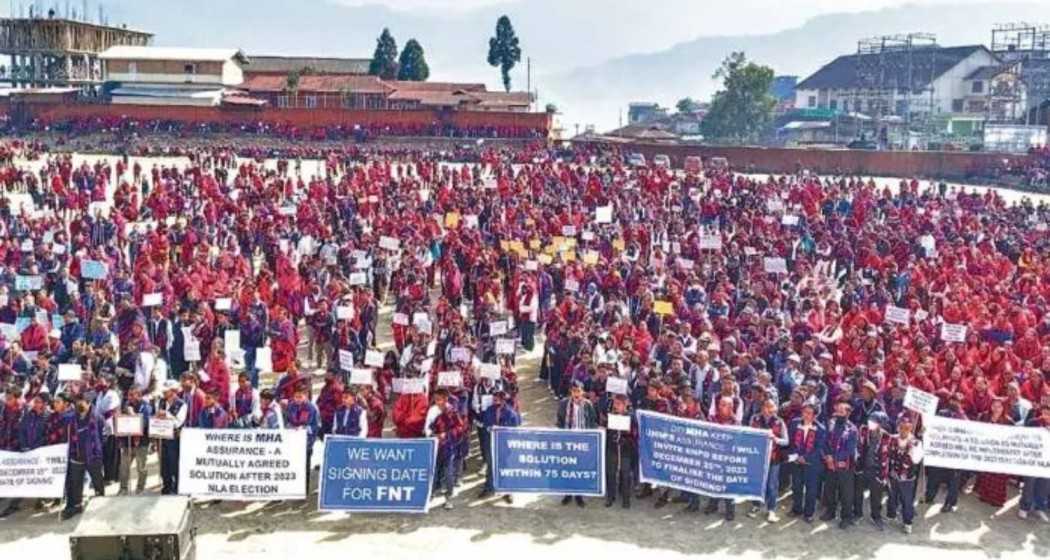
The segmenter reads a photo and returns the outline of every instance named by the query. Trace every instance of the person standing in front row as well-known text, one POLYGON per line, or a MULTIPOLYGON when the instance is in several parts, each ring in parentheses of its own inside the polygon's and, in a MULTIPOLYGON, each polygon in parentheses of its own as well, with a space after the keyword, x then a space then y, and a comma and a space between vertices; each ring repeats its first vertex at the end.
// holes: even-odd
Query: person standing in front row
POLYGON ((162 398, 158 401, 156 415, 157 419, 168 419, 173 422, 173 439, 159 439, 159 454, 162 485, 161 495, 175 495, 178 491, 179 461, 180 448, 179 439, 180 432, 188 417, 189 408, 183 400, 178 396, 181 386, 177 380, 167 380, 162 387, 162 398))
POLYGON ((313 446, 320 428, 320 416, 317 407, 308 399, 308 383, 304 380, 295 384, 292 401, 288 403, 285 411, 286 417, 285 425, 289 428, 305 430, 307 438, 306 455, 306 493, 309 493, 310 486, 311 468, 311 461, 313 446))
POLYGON ((447 510, 453 509, 452 499, 456 482, 459 475, 458 471, 459 461, 458 454, 461 447, 461 438, 466 437, 467 429, 462 418, 454 405, 450 403, 449 392, 442 387, 434 393, 434 403, 428 412, 425 428, 425 436, 434 437, 438 439, 438 451, 435 475, 435 485, 443 484, 446 498, 443 508, 447 510))
MULTIPOLYGON (((1023 484, 1020 507, 1017 515, 1022 519, 1027 519, 1029 512, 1033 512, 1044 522, 1050 521, 1047 512, 1050 507, 1050 477, 1041 478, 1026 476, 1023 480, 1023 484)), ((1037 414, 1026 424, 1028 427, 1039 428, 1050 431, 1050 404, 1044 404, 1039 406, 1037 414)))
POLYGON ((901 509, 904 534, 911 534, 915 511, 915 498, 918 470, 923 457, 923 443, 913 434, 914 425, 911 415, 902 415, 898 422, 898 434, 891 439, 889 448, 888 465, 890 492, 887 508, 887 519, 895 519, 898 505, 901 509))
MULTIPOLYGON (((485 433, 485 437, 479 439, 484 461, 486 466, 486 478, 483 490, 479 498, 485 498, 494 494, 494 468, 491 441, 492 430, 496 427, 516 427, 521 425, 521 417, 517 411, 506 403, 508 392, 500 385, 492 394, 492 404, 482 412, 481 417, 482 428, 479 432, 479 436, 485 433)), ((513 502, 512 496, 508 494, 502 498, 508 504, 513 502)))
POLYGON ((797 466, 792 481, 792 508, 789 516, 796 517, 801 515, 806 523, 812 523, 817 501, 820 494, 820 481, 824 469, 822 457, 826 443, 826 429, 817 419, 816 407, 812 404, 806 404, 802 407, 801 416, 792 420, 789 427, 790 446, 789 460, 797 466))
MULTIPOLYGON (((784 422, 779 416, 777 402, 772 398, 768 398, 761 403, 760 413, 751 419, 751 427, 769 431, 769 436, 772 442, 769 468, 764 496, 764 500, 767 512, 766 518, 768 523, 775 523, 779 521, 776 511, 780 484, 780 469, 789 441, 787 428, 784 422)), ((759 506, 756 502, 749 513, 749 517, 754 517, 761 511, 759 506)))
POLYGON ((884 491, 888 482, 888 459, 891 437, 887 430, 889 419, 887 415, 879 409, 867 415, 866 425, 860 428, 858 443, 858 457, 855 472, 853 519, 863 518, 864 491, 868 490, 869 496, 871 522, 880 531, 884 530, 884 524, 882 520, 882 500, 884 491))
MULTIPOLYGON (((727 395, 718 397, 714 404, 715 408, 714 415, 710 417, 710 422, 715 424, 726 425, 739 425, 740 421, 736 411, 737 410, 735 398, 727 395)), ((725 506, 724 518, 726 522, 732 522, 735 518, 735 501, 731 498, 720 498, 710 497, 707 505, 704 510, 704 514, 708 515, 718 512, 719 502, 724 502, 725 506)))
POLYGON ((89 474, 96 496, 103 496, 105 492, 103 469, 102 432, 103 420, 94 410, 90 402, 82 395, 78 395, 75 400, 76 415, 70 428, 69 457, 65 484, 66 504, 60 517, 63 521, 82 513, 83 490, 85 481, 85 474, 89 474))
MULTIPOLYGON (((576 380, 572 382, 569 396, 563 399, 559 404, 557 415, 557 428, 572 430, 585 430, 597 428, 598 424, 596 411, 592 403, 583 396, 584 385, 582 381, 576 380)), ((561 502, 562 506, 567 505, 575 499, 576 505, 582 508, 586 506, 582 496, 565 495, 561 502)))
POLYGON ((331 434, 361 438, 366 438, 368 433, 367 411, 361 406, 357 404, 355 392, 351 389, 341 393, 341 404, 335 409, 331 429, 331 434))
POLYGON ((605 434, 606 441, 605 452, 606 487, 606 507, 612 507, 619 496, 623 509, 629 509, 633 485, 634 468, 633 459, 637 452, 637 425, 632 412, 628 409, 629 403, 626 395, 616 394, 612 403, 612 410, 607 414, 603 413, 602 426, 606 429, 605 434), (610 417, 626 417, 627 430, 609 427, 610 417))
POLYGON ((859 436, 856 428, 849 420, 851 405, 844 400, 836 403, 828 431, 827 444, 825 451, 824 460, 827 471, 826 487, 827 509, 821 520, 832 521, 836 518, 839 507, 841 506, 841 519, 839 525, 840 529, 847 529, 854 524, 852 513, 854 505, 853 497, 855 485, 854 469, 859 436))
POLYGON ((118 442, 121 448, 120 458, 119 479, 120 486, 119 495, 128 494, 131 468, 134 462, 137 474, 136 493, 141 494, 145 489, 147 477, 147 460, 149 451, 150 441, 148 434, 149 419, 153 412, 152 408, 148 402, 142 398, 142 391, 137 386, 129 389, 127 398, 122 405, 122 414, 140 416, 142 434, 138 436, 129 436, 119 438, 118 442))

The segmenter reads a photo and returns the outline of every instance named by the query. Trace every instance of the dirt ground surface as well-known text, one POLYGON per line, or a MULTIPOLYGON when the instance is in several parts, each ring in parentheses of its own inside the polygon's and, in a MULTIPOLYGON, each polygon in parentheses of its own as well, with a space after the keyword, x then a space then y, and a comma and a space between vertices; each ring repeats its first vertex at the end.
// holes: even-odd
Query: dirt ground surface
MULTIPOLYGON (((758 558, 921 560, 1022 559, 1050 557, 1050 524, 1017 518, 1017 488, 1011 488, 1011 500, 999 511, 976 500, 975 496, 963 495, 957 513, 939 514, 939 506, 919 506, 914 534, 903 535, 899 526, 890 522, 882 533, 865 521, 846 531, 818 521, 811 525, 785 516, 788 496, 781 501, 781 523, 772 524, 745 516, 746 506, 739 507, 736 522, 726 523, 720 516, 686 513, 678 503, 656 510, 652 499, 633 502, 630 510, 604 507, 604 499, 588 499, 585 508, 562 506, 556 497, 518 497, 511 506, 495 499, 475 501, 482 480, 480 456, 475 438, 467 475, 450 512, 437 508, 425 515, 318 513, 315 493, 305 502, 261 503, 224 502, 195 505, 193 521, 197 529, 197 558, 211 560, 271 560, 296 557, 320 560, 351 557, 397 560, 440 554, 469 558, 620 558, 641 556, 648 559, 697 558, 758 558)), ((60 521, 57 508, 39 511, 30 507, 0 522, 0 558, 69 559, 68 539, 78 520, 60 521)), ((518 357, 524 425, 553 426, 555 403, 545 385, 537 381, 540 350, 518 357)), ((391 307, 383 307, 378 332, 383 350, 390 347, 391 307)), ((159 493, 158 467, 152 455, 148 492, 159 493)), ((106 495, 116 494, 116 485, 109 486, 106 495)))

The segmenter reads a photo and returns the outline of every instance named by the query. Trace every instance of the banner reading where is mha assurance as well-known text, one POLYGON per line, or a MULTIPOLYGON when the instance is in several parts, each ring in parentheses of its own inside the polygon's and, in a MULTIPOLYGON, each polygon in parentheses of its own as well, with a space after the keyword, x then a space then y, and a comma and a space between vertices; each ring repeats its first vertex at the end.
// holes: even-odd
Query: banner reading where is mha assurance
POLYGON ((258 501, 306 499, 306 432, 301 430, 211 430, 186 428, 182 430, 180 439, 179 494, 214 500, 258 501))
POLYGON ((68 458, 68 444, 57 444, 38 448, 27 452, 18 452, 0 451, 0 498, 63 498, 68 458))
POLYGON ((928 466, 1043 478, 1050 478, 1050 429, 1031 427, 1019 427, 953 419, 936 416, 924 417, 924 461, 928 466))
POLYGON ((640 482, 677 489, 715 498, 742 498, 762 500, 766 483, 772 442, 768 431, 739 426, 722 425, 678 418, 649 411, 638 411, 640 482))

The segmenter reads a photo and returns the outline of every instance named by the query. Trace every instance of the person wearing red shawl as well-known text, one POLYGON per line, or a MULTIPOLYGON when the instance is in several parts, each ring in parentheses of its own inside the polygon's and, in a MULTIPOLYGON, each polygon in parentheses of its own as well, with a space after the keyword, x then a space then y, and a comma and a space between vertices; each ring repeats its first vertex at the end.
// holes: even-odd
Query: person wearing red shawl
POLYGON ((282 307, 274 308, 270 335, 271 339, 273 370, 276 374, 289 371, 295 360, 298 343, 298 335, 294 323, 288 318, 286 310, 282 307))
POLYGON ((1043 371, 1035 370, 1029 378, 1024 381, 1021 387, 1021 396, 1034 404, 1042 402, 1044 397, 1050 396, 1050 384, 1045 383, 1043 371))
POLYGON ((326 371, 324 384, 321 389, 316 402, 321 421, 321 433, 323 439, 323 434, 331 433, 337 408, 342 405, 345 388, 342 377, 337 371, 330 369, 326 371))
MULTIPOLYGON (((977 474, 976 490, 980 500, 996 507, 1002 507, 1007 499, 1007 489, 1010 476, 1006 474, 983 472, 977 474)), ((1007 413, 1004 399, 994 397, 991 401, 990 409, 978 417, 978 421, 987 423, 1012 426, 1014 423, 1007 413)))
POLYGON ((203 368, 204 373, 207 377, 207 381, 202 381, 201 386, 205 393, 209 394, 213 392, 217 394, 219 404, 225 409, 229 409, 231 404, 229 394, 231 383, 230 372, 225 360, 225 353, 222 340, 215 340, 203 368))
POLYGON ((367 412, 368 428, 368 438, 381 438, 384 426, 386 414, 384 402, 372 387, 371 385, 362 385, 360 388, 359 397, 365 406, 367 412))
POLYGON ((34 316, 29 324, 21 334, 19 338, 23 351, 30 352, 38 352, 45 349, 47 345, 48 336, 48 332, 45 326, 34 316))

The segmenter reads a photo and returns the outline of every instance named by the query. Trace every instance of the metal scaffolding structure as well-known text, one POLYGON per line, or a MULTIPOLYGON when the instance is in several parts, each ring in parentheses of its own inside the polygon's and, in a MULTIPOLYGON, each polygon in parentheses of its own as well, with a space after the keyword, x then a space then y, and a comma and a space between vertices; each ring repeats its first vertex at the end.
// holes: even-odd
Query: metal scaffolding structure
POLYGON ((992 29, 991 50, 1005 62, 1018 62, 1028 58, 1047 58, 1050 53, 1050 26, 1024 22, 1014 23, 998 24, 992 29))
POLYGON ((859 40, 857 49, 856 80, 857 88, 851 92, 852 104, 856 112, 868 114, 874 120, 876 131, 881 135, 885 134, 882 124, 891 118, 904 124, 907 131, 928 132, 934 97, 933 82, 935 77, 937 57, 940 49, 933 33, 912 33, 881 36, 859 40))
POLYGON ((1004 85, 993 92, 995 100, 1019 104, 1024 102, 1024 123, 1045 122, 1045 109, 1039 117, 1041 106, 1050 99, 1050 25, 1019 22, 995 25, 992 30, 991 49, 1004 63, 1004 73, 1012 76, 1013 80, 1004 80, 1004 85))
POLYGON ((91 88, 101 84, 103 77, 102 66, 98 55, 110 47, 118 45, 145 46, 151 43, 153 34, 140 31, 56 17, 49 13, 48 17, 0 18, 0 54, 10 57, 10 65, 0 66, 0 82, 10 83, 14 87, 71 87, 91 88))

